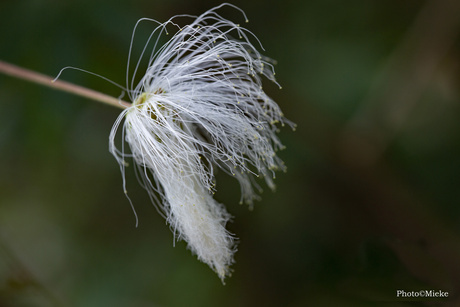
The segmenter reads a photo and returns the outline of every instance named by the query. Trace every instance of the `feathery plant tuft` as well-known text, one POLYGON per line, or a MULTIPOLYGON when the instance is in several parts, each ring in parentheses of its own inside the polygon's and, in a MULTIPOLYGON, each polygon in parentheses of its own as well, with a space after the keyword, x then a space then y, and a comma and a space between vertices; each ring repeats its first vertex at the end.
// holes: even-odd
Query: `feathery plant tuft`
MULTIPOLYGON (((139 83, 134 86, 132 81, 127 80, 132 106, 122 112, 113 126, 110 136, 110 150, 119 162, 124 179, 127 158, 133 158, 143 185, 160 212, 164 215, 178 239, 184 239, 193 253, 215 271, 222 280, 229 275, 235 249, 233 236, 224 228, 230 217, 223 205, 213 199, 215 188, 214 168, 218 168, 237 178, 242 190, 241 202, 252 204, 258 197, 253 188, 259 188, 252 177, 262 176, 270 188, 274 189, 274 170, 285 170, 285 166, 275 152, 283 147, 277 136, 277 124, 295 126, 285 119, 279 107, 262 89, 262 76, 276 83, 272 60, 262 56, 249 39, 258 40, 251 32, 237 24, 220 16, 216 11, 223 6, 230 6, 240 11, 247 22, 244 12, 231 4, 222 4, 198 16, 180 15, 158 25, 150 36, 135 69, 137 73, 143 55, 149 55, 147 68, 139 83), (124 120, 122 139, 129 144, 130 152, 116 148, 114 138, 124 120), (166 44, 157 49, 161 34, 167 33, 167 26, 173 26, 177 31, 166 44), (191 18, 190 24, 181 27, 176 20, 182 18, 191 18), (158 35, 152 49, 148 49, 154 35, 158 35)), ((133 36, 139 22, 152 19, 141 19, 136 25, 133 36)))

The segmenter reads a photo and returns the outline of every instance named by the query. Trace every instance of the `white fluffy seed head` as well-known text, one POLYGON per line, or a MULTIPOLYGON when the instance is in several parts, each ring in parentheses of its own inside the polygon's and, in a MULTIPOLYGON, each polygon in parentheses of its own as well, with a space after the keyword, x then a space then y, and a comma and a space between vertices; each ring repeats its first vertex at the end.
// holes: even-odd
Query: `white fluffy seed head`
MULTIPOLYGON (((143 55, 147 53, 152 36, 165 32, 168 24, 178 29, 168 42, 156 50, 157 39, 150 54, 147 68, 140 82, 135 86, 127 84, 133 104, 120 115, 112 129, 110 137, 110 150, 119 162, 124 178, 125 160, 130 157, 136 162, 141 181, 159 210, 164 215, 178 239, 184 239, 194 254, 217 272, 222 280, 228 275, 235 249, 233 238, 224 227, 230 216, 222 205, 215 201, 212 196, 215 189, 214 167, 220 168, 240 181, 243 201, 251 205, 258 197, 253 188, 258 188, 253 176, 263 176, 268 186, 274 190, 273 178, 275 170, 284 170, 285 166, 275 152, 283 147, 276 134, 278 124, 294 125, 284 118, 280 108, 262 89, 262 75, 276 83, 271 59, 263 57, 252 44, 250 38, 257 40, 248 30, 220 16, 216 11, 224 5, 239 9, 229 4, 223 4, 197 17, 191 17, 191 23, 180 27, 175 20, 186 15, 173 18, 157 27, 153 32, 144 48, 143 55), (122 139, 129 144, 130 152, 115 147, 115 135, 124 118, 122 139)), ((140 59, 134 71, 138 70, 140 59)))

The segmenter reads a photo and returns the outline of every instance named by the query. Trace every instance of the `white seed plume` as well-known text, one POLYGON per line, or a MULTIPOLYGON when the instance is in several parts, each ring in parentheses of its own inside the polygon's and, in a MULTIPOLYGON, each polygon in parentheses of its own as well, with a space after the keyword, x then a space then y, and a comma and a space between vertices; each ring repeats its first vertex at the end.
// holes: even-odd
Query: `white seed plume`
POLYGON ((126 159, 131 157, 136 164, 141 182, 154 203, 167 220, 177 239, 184 239, 194 254, 213 269, 222 280, 229 275, 235 249, 233 236, 224 228, 230 217, 223 205, 215 201, 212 196, 215 190, 214 167, 219 168, 232 175, 239 181, 242 193, 241 200, 251 205, 257 197, 253 187, 260 189, 253 180, 253 176, 263 176, 269 187, 273 189, 274 171, 286 168, 274 152, 283 147, 276 135, 278 123, 295 126, 285 119, 279 107, 262 89, 261 77, 264 76, 276 83, 271 60, 262 56, 249 40, 259 40, 246 29, 220 16, 216 11, 225 5, 239 10, 247 21, 246 17, 240 9, 229 4, 222 4, 197 17, 186 15, 177 16, 157 26, 151 35, 135 68, 135 74, 138 70, 142 57, 149 53, 148 66, 140 82, 134 88, 133 81, 127 81, 132 106, 122 112, 113 127, 110 136, 110 150, 120 164, 124 182, 126 159), (159 38, 152 42, 152 36, 167 33, 166 26, 176 28, 177 32, 161 47, 157 49, 159 38), (130 152, 116 148, 114 139, 118 129, 124 119, 122 139, 129 144, 130 152), (180 27, 176 19, 192 19, 190 24, 180 27))

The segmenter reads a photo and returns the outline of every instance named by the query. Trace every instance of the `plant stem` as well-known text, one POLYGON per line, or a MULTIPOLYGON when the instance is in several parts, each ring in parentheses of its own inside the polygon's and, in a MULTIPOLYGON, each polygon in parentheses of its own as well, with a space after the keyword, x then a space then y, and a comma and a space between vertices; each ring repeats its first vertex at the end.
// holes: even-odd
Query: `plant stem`
POLYGON ((53 81, 53 78, 36 72, 13 65, 0 60, 0 72, 10 76, 36 83, 50 87, 59 90, 94 100, 106 104, 123 109, 124 109, 132 105, 131 104, 122 100, 110 96, 87 88, 64 81, 57 80, 53 81))

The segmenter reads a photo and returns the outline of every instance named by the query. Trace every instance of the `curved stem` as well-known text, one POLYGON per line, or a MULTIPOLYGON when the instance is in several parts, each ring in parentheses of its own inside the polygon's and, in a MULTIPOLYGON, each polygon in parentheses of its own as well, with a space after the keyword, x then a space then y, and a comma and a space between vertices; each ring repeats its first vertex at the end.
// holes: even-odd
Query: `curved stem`
POLYGON ((57 80, 53 81, 53 78, 36 72, 13 65, 0 60, 0 72, 10 76, 36 83, 56 89, 94 100, 106 104, 123 109, 124 109, 132 105, 131 104, 122 100, 110 96, 87 88, 64 81, 57 80))

